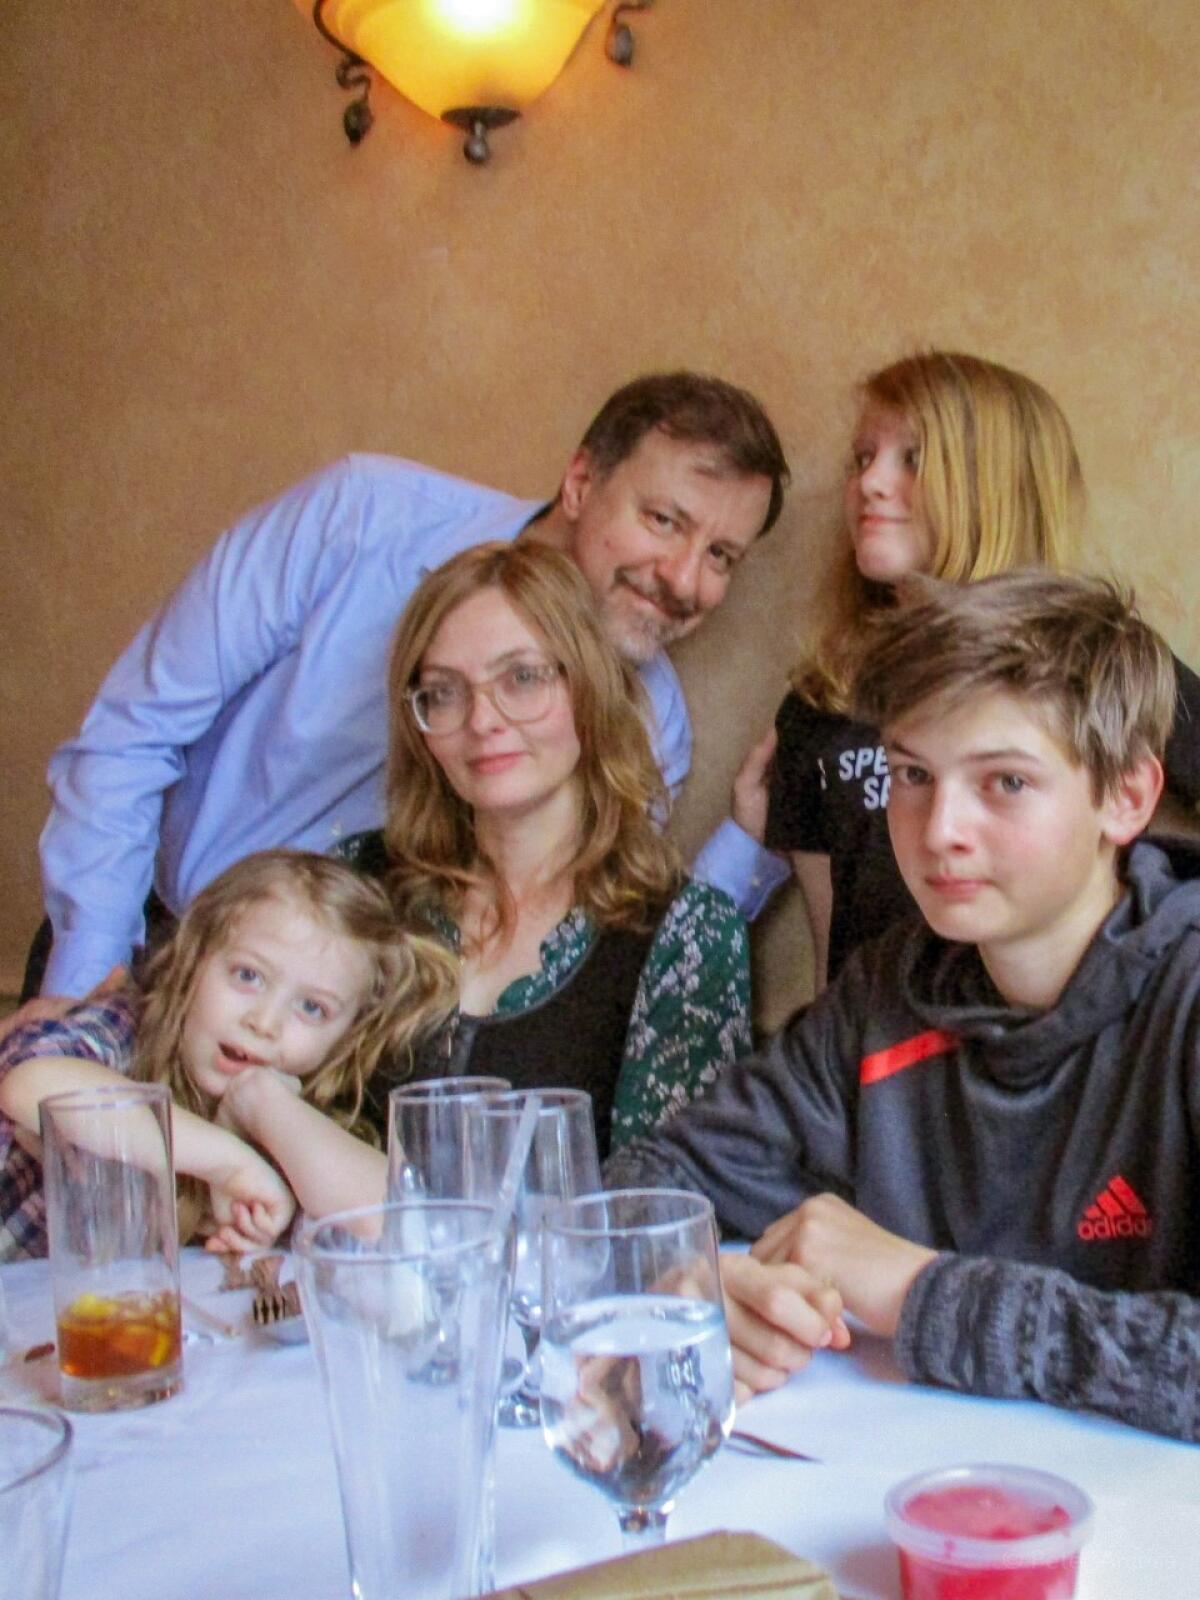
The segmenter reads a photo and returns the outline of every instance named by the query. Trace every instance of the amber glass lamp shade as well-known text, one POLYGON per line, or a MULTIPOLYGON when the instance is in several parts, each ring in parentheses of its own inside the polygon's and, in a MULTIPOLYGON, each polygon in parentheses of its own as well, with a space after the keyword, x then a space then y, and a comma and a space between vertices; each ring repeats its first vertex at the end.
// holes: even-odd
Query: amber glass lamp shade
MULTIPOLYGON (((394 87, 432 116, 439 117, 463 108, 502 108, 517 112, 535 100, 558 76, 593 16, 602 8, 605 0, 324 0, 320 21, 343 46, 376 68, 394 87)), ((311 15, 311 0, 295 0, 300 10, 311 15)))

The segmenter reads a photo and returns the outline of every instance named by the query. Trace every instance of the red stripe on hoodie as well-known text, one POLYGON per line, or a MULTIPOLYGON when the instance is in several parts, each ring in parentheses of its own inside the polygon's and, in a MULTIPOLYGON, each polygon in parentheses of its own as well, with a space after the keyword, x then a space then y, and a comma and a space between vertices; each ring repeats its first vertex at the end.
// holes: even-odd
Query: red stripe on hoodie
POLYGON ((865 1086, 882 1080, 919 1062, 952 1049, 959 1043, 958 1035, 942 1030, 929 1030, 862 1058, 860 1065, 860 1084, 865 1086))

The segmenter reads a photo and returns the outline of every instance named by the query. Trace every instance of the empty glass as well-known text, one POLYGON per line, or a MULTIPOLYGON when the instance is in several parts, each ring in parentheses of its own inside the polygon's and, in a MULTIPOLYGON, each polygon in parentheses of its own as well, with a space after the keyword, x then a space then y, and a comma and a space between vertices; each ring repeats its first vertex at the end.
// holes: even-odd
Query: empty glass
POLYGON ((545 1217, 541 1408, 545 1439, 560 1460, 614 1501, 627 1549, 661 1543, 675 1497, 726 1438, 734 1416, 732 1365, 719 1278, 715 1222, 711 1205, 702 1197, 680 1191, 626 1190, 588 1196, 554 1206, 545 1217))
POLYGON ((490 1207, 457 1201, 407 1201, 332 1215, 303 1226, 295 1245, 305 1315, 318 1359, 330 1413, 354 1600, 389 1600, 399 1595, 445 1600, 477 1595, 490 1586, 487 1484, 494 1429, 500 1346, 508 1286, 508 1260, 490 1207))
POLYGON ((56 1310, 56 1333, 63 1402, 70 1410, 103 1411, 146 1405, 175 1393, 183 1382, 175 1183, 172 1158, 170 1096, 167 1085, 146 1083, 58 1094, 41 1100, 40 1113, 50 1263, 56 1310))
POLYGON ((491 1198, 496 1193, 528 1099, 535 1098, 540 1105, 532 1142, 517 1193, 514 1213, 516 1250, 511 1307, 513 1319, 521 1333, 525 1350, 524 1368, 512 1388, 507 1370, 498 1420, 505 1426, 537 1426, 539 1419, 537 1352, 542 1316, 541 1230, 546 1207, 557 1200, 599 1189, 600 1175, 591 1098, 585 1091, 548 1089, 534 1092, 519 1091, 485 1096, 468 1105, 467 1113, 471 1183, 478 1185, 476 1193, 491 1198))
POLYGON ((71 1423, 57 1411, 0 1406, 0 1600, 57 1600, 70 1513, 71 1490, 69 1452, 72 1440, 71 1423))
POLYGON ((388 1128, 388 1201, 414 1196, 455 1199, 479 1192, 467 1182, 465 1118, 467 1105, 484 1094, 506 1091, 511 1085, 501 1077, 464 1075, 398 1086, 389 1093, 388 1128))

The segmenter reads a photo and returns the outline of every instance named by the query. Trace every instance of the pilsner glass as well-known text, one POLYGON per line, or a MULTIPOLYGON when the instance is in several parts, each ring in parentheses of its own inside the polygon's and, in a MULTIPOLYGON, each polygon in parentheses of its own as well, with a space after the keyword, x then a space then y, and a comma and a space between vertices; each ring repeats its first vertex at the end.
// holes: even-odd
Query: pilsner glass
POLYGON ((508 1284, 508 1255, 491 1207, 456 1201, 409 1201, 331 1215, 302 1227, 295 1245, 302 1298, 329 1405, 354 1600, 387 1600, 406 1595, 428 1600, 457 1600, 491 1588, 488 1490, 499 1372, 500 1339, 508 1284))
POLYGON ((715 1220, 708 1200, 684 1191, 625 1190, 582 1197, 549 1209, 543 1226, 542 1420, 545 1438, 558 1459, 613 1500, 628 1549, 661 1543, 676 1495, 724 1442, 734 1417, 732 1365, 719 1277, 715 1220))
MULTIPOLYGON (((423 1198, 434 1200, 474 1199, 489 1205, 497 1199, 498 1186, 484 1186, 471 1171, 466 1130, 467 1110, 484 1094, 508 1090, 509 1080, 496 1076, 462 1074, 399 1085, 389 1093, 388 1132, 388 1202, 423 1198)), ((492 1463, 489 1457, 484 1489, 479 1564, 482 1589, 489 1589, 494 1557, 494 1489, 492 1463)), ((447 1374, 454 1373, 459 1340, 458 1329, 448 1325, 441 1328, 436 1361, 447 1374)), ((524 1366, 514 1358, 503 1367, 506 1388, 519 1380, 524 1366)))
POLYGON ((40 1113, 50 1264, 56 1310, 56 1335, 63 1403, 72 1410, 103 1411, 143 1406, 174 1394, 183 1382, 175 1183, 172 1154, 169 1088, 162 1084, 133 1084, 53 1095, 40 1102, 40 1113))

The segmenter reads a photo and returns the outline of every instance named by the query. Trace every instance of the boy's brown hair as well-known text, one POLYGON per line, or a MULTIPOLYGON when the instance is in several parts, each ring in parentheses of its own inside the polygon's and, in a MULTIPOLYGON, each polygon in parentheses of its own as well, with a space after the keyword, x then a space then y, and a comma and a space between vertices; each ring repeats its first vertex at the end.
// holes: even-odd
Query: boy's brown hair
POLYGON ((855 685, 856 715, 883 730, 920 708, 953 707, 982 692, 1003 691, 1027 701, 1074 760, 1088 771, 1097 803, 1114 790, 1121 777, 1146 756, 1161 759, 1174 717, 1177 691, 1173 656, 1164 641, 1139 615, 1131 592, 1103 579, 1025 569, 962 585, 920 576, 900 585, 897 605, 875 617, 855 685))

